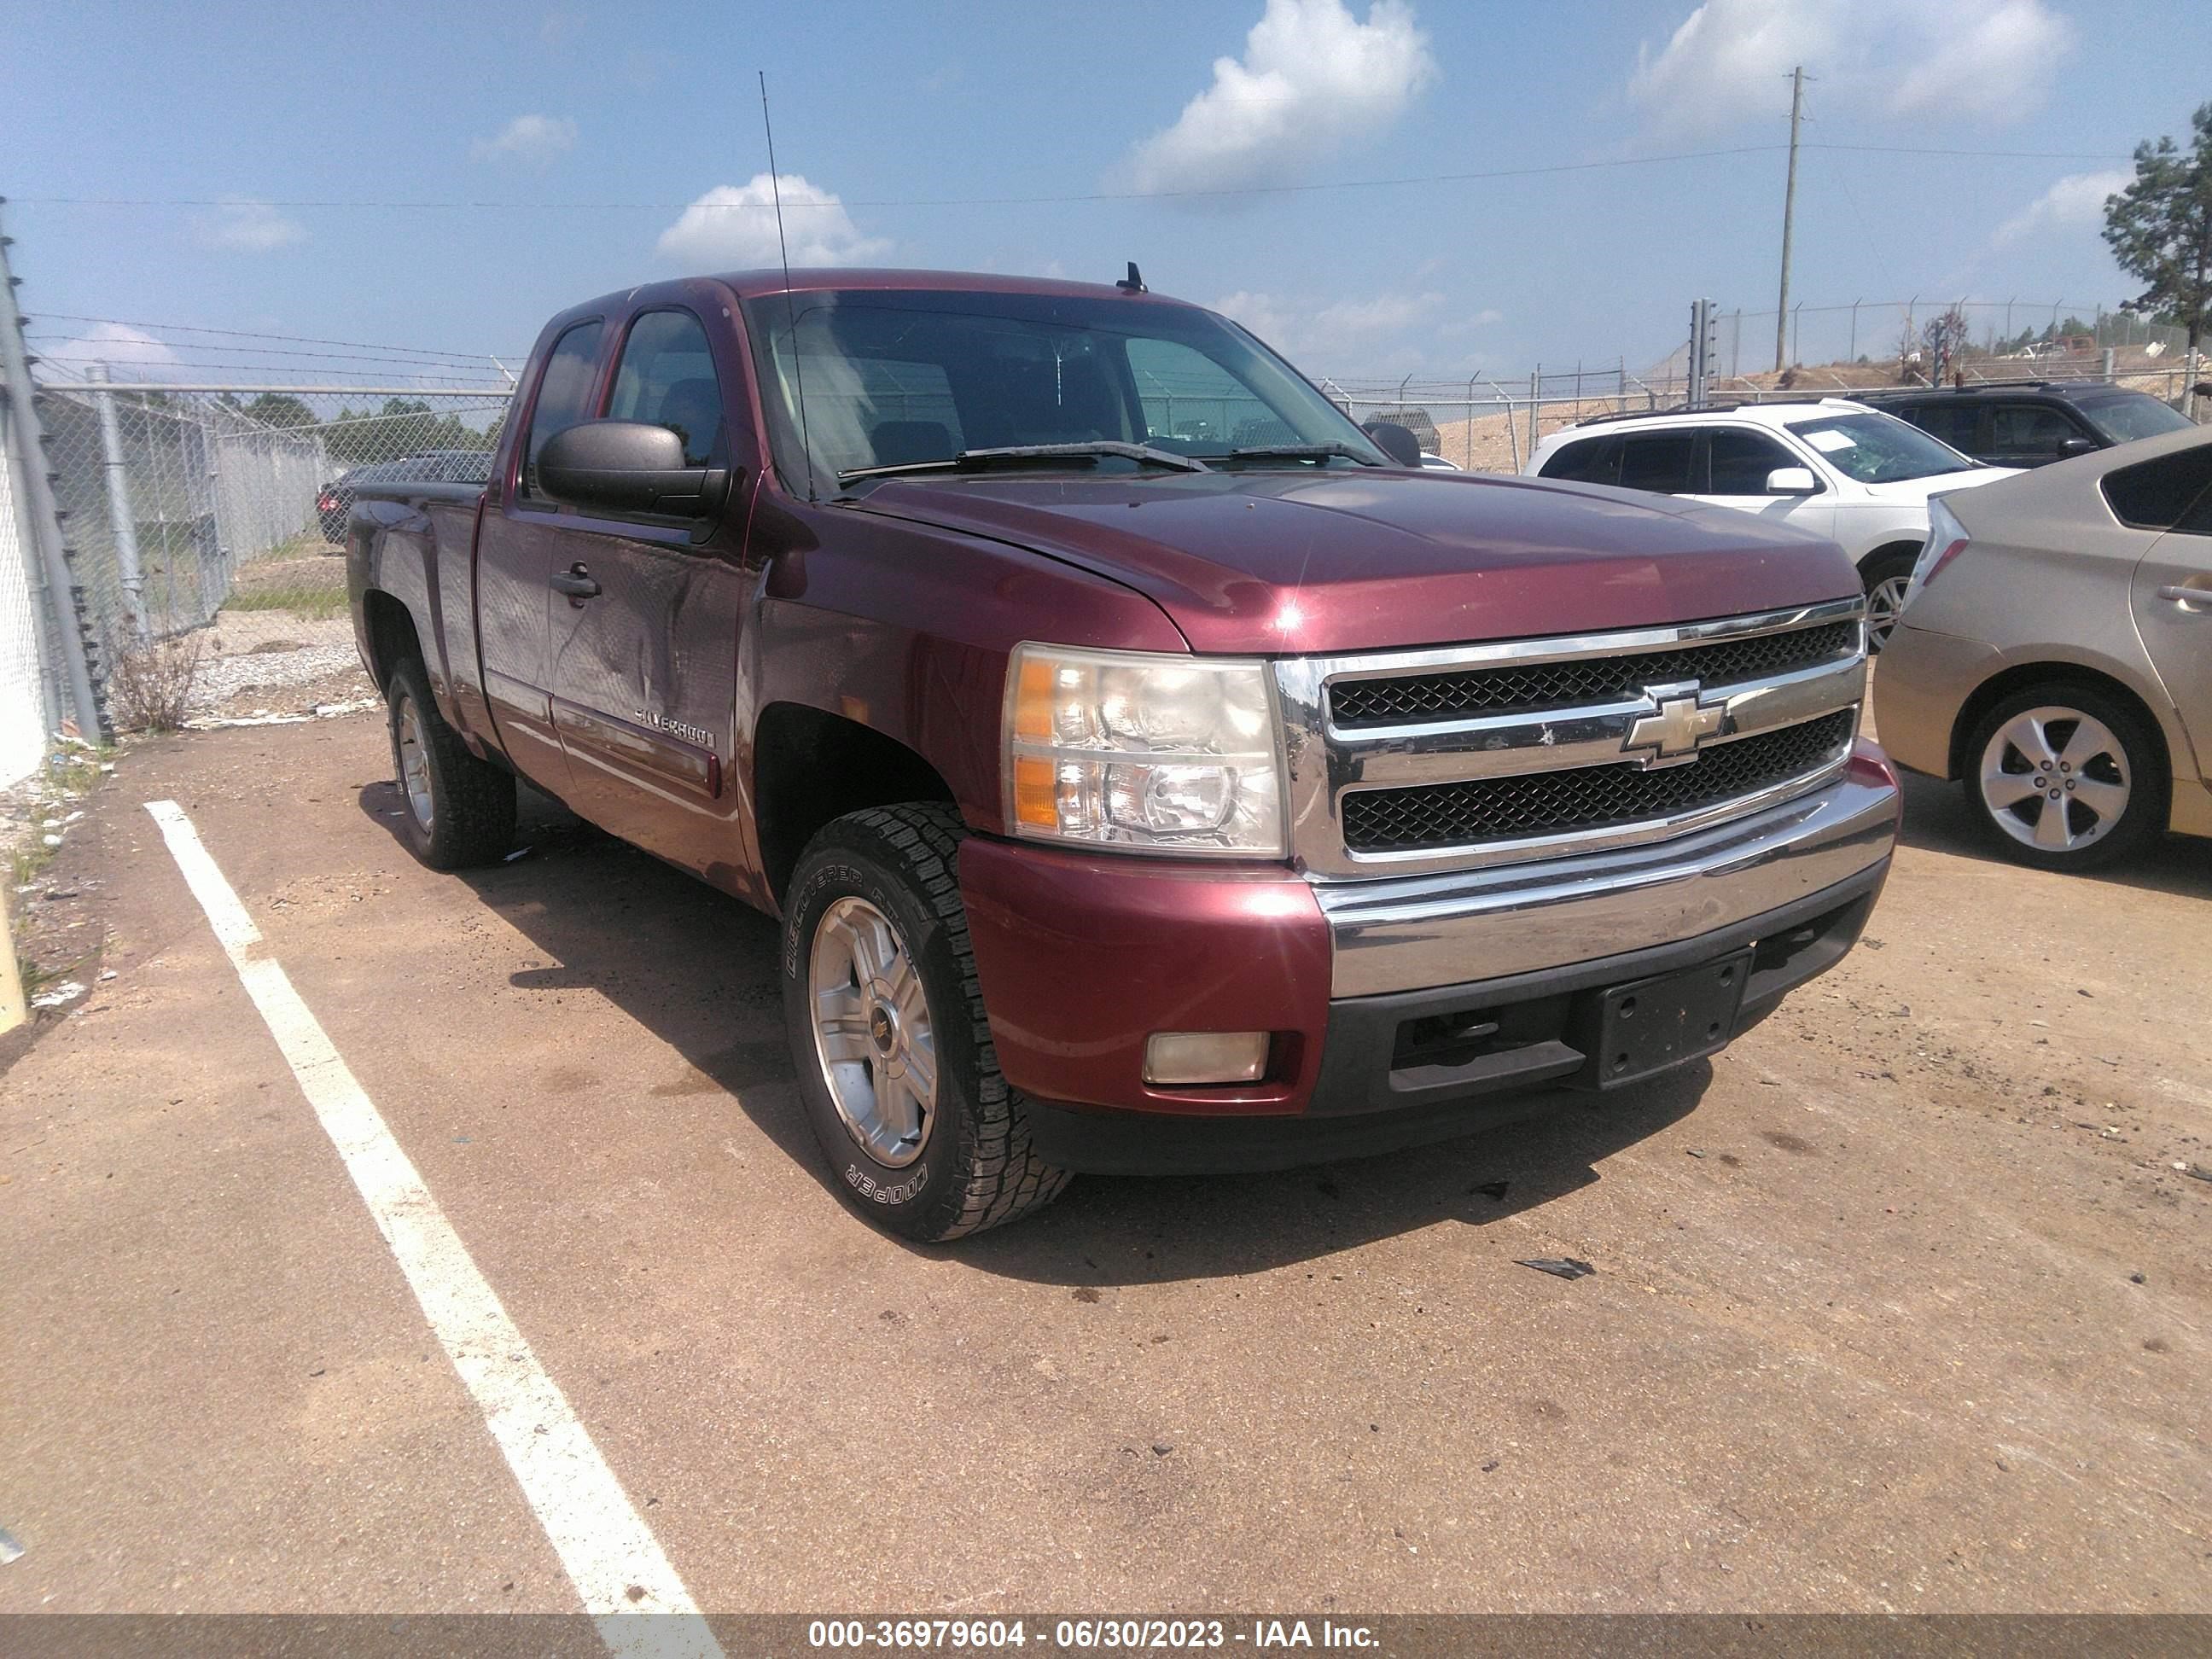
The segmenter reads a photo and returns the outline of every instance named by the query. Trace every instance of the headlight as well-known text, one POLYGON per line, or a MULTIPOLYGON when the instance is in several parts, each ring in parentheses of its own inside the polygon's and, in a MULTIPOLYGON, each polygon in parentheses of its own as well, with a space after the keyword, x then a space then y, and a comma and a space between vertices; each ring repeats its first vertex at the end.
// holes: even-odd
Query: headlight
POLYGON ((1279 747, 1267 667, 1259 661, 1095 651, 1025 643, 1010 661, 1005 723, 1009 821, 1018 836, 1180 854, 1285 857, 1279 747))

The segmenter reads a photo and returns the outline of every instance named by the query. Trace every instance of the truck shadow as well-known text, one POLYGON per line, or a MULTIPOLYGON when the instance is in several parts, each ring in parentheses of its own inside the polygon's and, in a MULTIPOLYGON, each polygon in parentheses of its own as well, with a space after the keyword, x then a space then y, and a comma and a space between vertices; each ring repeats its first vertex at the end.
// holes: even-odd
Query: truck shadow
MULTIPOLYGON (((1468 1138, 1382 1156, 1266 1175, 1145 1179, 1083 1176, 1038 1217, 949 1247, 899 1246, 1010 1279, 1081 1288, 1237 1275, 1327 1257, 1374 1240, 1452 1220, 1480 1225, 1522 1212, 1600 1180, 1595 1165, 1689 1114, 1711 1079, 1702 1061, 1654 1084, 1608 1097, 1565 1095, 1558 1109, 1468 1138)), ((557 805, 526 789, 517 846, 526 849, 508 863, 463 874, 480 901, 525 935, 552 966, 518 969, 510 979, 519 988, 595 990, 690 1062, 685 1079, 637 1087, 663 1096, 725 1092, 784 1154, 834 1193, 798 1100, 781 1015, 776 925, 756 911, 575 818, 557 805)), ((359 791, 362 811, 397 839, 395 786, 381 781, 359 791)))
MULTIPOLYGON (((1982 837, 1960 786, 1915 774, 1901 774, 1905 811, 1899 840, 1905 846, 1977 860, 2004 870, 2017 871, 2023 879, 2047 878, 2002 860, 1982 837)), ((2184 897, 2212 898, 2212 856, 2208 856, 2208 842, 2194 838, 2168 836, 2118 866, 2062 878, 2111 884, 2184 897)))

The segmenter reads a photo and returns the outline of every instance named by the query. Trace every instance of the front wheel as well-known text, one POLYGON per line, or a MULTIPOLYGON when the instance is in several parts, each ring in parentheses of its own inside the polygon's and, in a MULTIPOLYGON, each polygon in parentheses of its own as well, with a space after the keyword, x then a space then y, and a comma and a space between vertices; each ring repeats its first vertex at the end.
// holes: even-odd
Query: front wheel
POLYGON ((1983 831, 2006 857, 2052 872, 2085 870, 2108 865, 2135 852, 2160 830, 2166 817, 2166 775, 2157 737, 2131 708, 2108 695, 2086 686, 2055 684, 2027 687, 2000 701, 1979 722, 1967 744, 1966 788, 1983 831))
POLYGON ((1918 550, 1901 550, 1871 556, 1860 569, 1867 601, 1867 641, 1869 652, 1878 653, 1886 645, 1903 609, 1918 550))
POLYGON ((787 1030, 805 1114, 840 1191, 854 1208, 888 1230, 921 1242, 942 1242, 1011 1221, 1050 1201, 1068 1178, 1035 1154, 1022 1102, 998 1071, 956 875, 962 824, 951 807, 919 803, 860 811, 832 822, 803 853, 787 890, 781 961, 787 1030))

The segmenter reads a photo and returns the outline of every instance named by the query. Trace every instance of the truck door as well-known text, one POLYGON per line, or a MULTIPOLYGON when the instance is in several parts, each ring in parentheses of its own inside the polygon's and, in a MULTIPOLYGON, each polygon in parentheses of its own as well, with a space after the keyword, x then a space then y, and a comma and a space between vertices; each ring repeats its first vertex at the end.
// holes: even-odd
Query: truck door
MULTIPOLYGON (((702 543, 694 524, 576 517, 562 524, 552 560, 552 595, 549 640, 552 721, 568 763, 569 805, 586 817, 623 838, 702 874, 739 862, 736 781, 731 776, 739 633, 752 582, 744 562, 743 493, 735 490, 720 522, 702 543)), ((719 364, 707 331, 692 310, 675 307, 643 311, 629 324, 604 416, 666 426, 684 439, 688 464, 729 466, 732 449, 724 388, 744 386, 735 357, 719 364)))
POLYGON ((521 464, 499 500, 486 504, 477 540, 477 599, 483 683, 501 744, 520 772, 557 794, 567 794, 568 768, 552 725, 550 705, 551 678, 547 653, 549 584, 560 526, 574 514, 545 498, 536 486, 535 465, 545 442, 556 433, 588 417, 596 398, 605 324, 592 319, 568 326, 549 355, 526 416, 530 423, 520 448, 521 464))
MULTIPOLYGON (((2107 495, 2124 516, 2171 522, 2171 528, 2151 543, 2134 574, 2131 597, 2136 623, 2148 654, 2175 705, 2196 754, 2197 776, 2212 780, 2212 444, 2203 444, 2127 469, 2129 490, 2117 473, 2107 480, 2107 495)), ((2185 777, 2189 770, 2187 757, 2177 755, 2175 771, 2185 777)))

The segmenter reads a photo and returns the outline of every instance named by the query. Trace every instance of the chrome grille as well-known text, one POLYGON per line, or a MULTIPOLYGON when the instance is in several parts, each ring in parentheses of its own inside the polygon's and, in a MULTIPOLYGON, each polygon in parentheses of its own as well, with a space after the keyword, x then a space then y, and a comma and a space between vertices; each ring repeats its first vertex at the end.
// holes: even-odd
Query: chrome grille
POLYGON ((1407 788, 1358 791, 1346 797, 1343 813, 1345 842, 1354 853, 1375 853, 1538 837, 1573 830, 1594 830, 1669 817, 1767 790, 1839 759, 1854 735, 1855 714, 1847 709, 1760 735, 1720 744, 1702 753, 1694 763, 1649 771, 1634 763, 1616 763, 1407 788))
POLYGON ((1636 630, 1275 662, 1276 683, 1285 720, 1293 855, 1310 878, 1324 881, 1514 863, 1656 842, 1787 800, 1835 775, 1846 760, 1865 686, 1863 603, 1854 598, 1792 610, 1636 630))
POLYGON ((1437 720, 1508 708, 1540 709, 1613 702, 1634 696, 1644 685, 1696 678, 1707 684, 1731 684, 1836 660, 1858 650, 1859 623, 1849 621, 1681 647, 1554 662, 1339 682, 1330 688, 1331 712, 1335 725, 1347 728, 1437 720))

